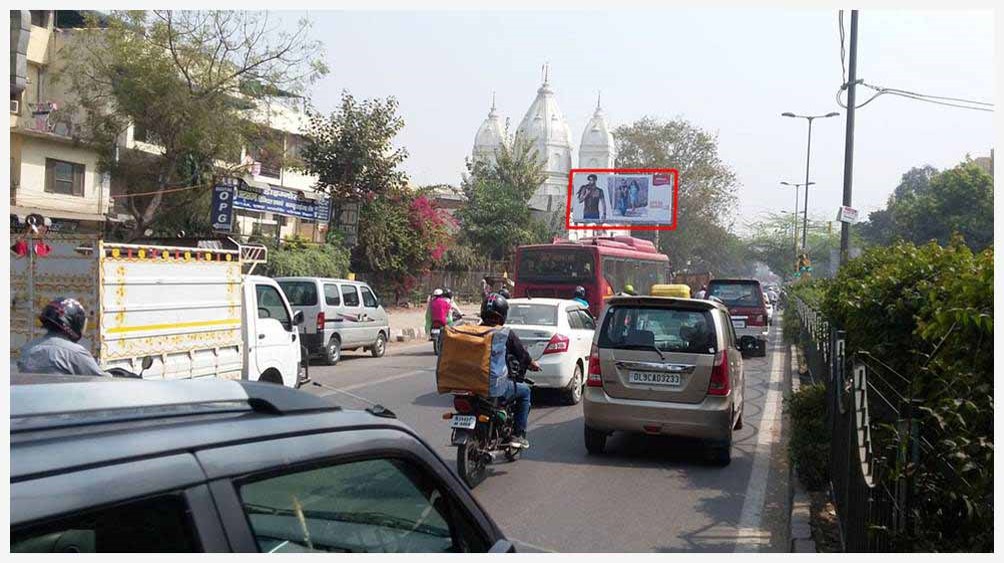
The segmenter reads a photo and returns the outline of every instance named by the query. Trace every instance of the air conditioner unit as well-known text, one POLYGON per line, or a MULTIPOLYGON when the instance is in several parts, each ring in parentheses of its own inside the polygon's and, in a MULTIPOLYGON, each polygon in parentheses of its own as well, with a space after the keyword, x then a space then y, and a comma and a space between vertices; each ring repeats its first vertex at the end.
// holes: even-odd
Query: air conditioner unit
POLYGON ((10 113, 14 114, 18 114, 20 113, 19 100, 10 100, 10 113))

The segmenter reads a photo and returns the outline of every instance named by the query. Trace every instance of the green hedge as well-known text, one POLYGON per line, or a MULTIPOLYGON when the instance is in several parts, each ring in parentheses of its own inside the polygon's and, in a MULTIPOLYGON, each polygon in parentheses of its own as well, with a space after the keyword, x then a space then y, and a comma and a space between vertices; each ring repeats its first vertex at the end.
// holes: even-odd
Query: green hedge
POLYGON ((827 419, 826 389, 823 383, 803 386, 785 401, 792 423, 792 432, 788 447, 789 457, 795 465, 798 476, 805 487, 809 490, 816 491, 825 489, 829 481, 830 437, 830 429, 827 419))

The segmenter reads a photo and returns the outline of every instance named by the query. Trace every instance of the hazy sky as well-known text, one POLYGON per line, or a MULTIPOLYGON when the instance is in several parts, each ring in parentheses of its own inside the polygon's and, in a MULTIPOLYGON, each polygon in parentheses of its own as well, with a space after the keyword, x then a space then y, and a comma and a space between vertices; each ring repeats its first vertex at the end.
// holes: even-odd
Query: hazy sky
MULTIPOLYGON (((552 83, 560 106, 570 124, 575 151, 600 89, 610 125, 626 124, 646 115, 669 119, 680 116, 718 135, 722 159, 734 168, 740 180, 738 226, 766 210, 790 210, 794 203, 792 189, 779 186, 779 181, 804 182, 806 121, 779 117, 783 111, 817 115, 840 110, 842 117, 816 121, 813 130, 810 215, 834 216, 841 199, 845 119, 834 97, 841 81, 837 11, 816 10, 673 9, 669 10, 596 12, 311 12, 315 36, 325 42, 332 74, 313 89, 314 104, 323 111, 334 109, 343 88, 360 97, 397 96, 406 127, 396 141, 410 152, 405 168, 415 184, 458 183, 477 128, 487 114, 492 90, 496 91, 498 111, 516 127, 535 96, 544 62, 550 62, 552 83)), ((991 12, 881 12, 861 12, 858 77, 872 84, 936 95, 993 101, 993 18, 991 12)), ((854 206, 865 212, 880 208, 904 172, 915 165, 953 166, 968 153, 974 157, 988 155, 993 141, 993 113, 950 108, 884 95, 856 113, 854 206)), ((869 91, 859 89, 859 101, 869 91)))

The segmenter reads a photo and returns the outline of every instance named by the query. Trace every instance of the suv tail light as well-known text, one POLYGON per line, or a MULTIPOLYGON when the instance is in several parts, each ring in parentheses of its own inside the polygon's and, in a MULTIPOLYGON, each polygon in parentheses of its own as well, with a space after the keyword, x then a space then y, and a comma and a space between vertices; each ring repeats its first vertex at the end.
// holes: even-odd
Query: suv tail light
POLYGON ((473 411, 473 407, 469 399, 465 397, 461 396, 454 396, 453 403, 456 410, 461 413, 468 413, 473 411))
POLYGON ((712 369, 707 395, 722 396, 727 395, 730 391, 730 379, 728 355, 726 350, 720 351, 721 359, 716 361, 712 369))
POLYGON ((569 339, 567 336, 557 333, 555 333, 549 341, 543 353, 544 354, 551 354, 567 352, 569 348, 569 339))
POLYGON ((750 326, 765 326, 766 322, 766 310, 758 314, 754 314, 748 315, 747 320, 747 324, 750 326))
POLYGON ((586 381, 588 387, 603 387, 600 364, 599 352, 597 346, 593 343, 588 362, 587 383, 586 381))
POLYGON ((326 321, 324 311, 317 313, 316 322, 316 327, 318 332, 322 332, 324 329, 326 321))

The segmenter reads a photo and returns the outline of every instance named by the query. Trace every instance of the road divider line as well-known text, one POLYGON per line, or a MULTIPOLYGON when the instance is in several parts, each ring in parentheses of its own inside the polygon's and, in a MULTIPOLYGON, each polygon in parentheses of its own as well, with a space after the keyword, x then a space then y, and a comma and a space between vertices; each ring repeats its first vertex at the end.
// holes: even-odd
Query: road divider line
POLYGON ((768 385, 759 426, 758 438, 755 446, 753 465, 745 495, 736 534, 735 552, 756 551, 769 546, 770 536, 769 530, 764 530, 762 524, 773 444, 777 443, 780 424, 781 373, 783 369, 778 360, 779 353, 776 349, 779 331, 775 330, 772 338, 770 366, 768 385))
MULTIPOLYGON (((350 391, 367 387, 381 384, 412 377, 425 373, 431 373, 435 370, 425 369, 419 369, 375 380, 362 382, 346 386, 338 387, 334 385, 329 385, 345 391, 350 391)), ((319 396, 327 396, 337 394, 337 392, 327 392, 319 396)))

